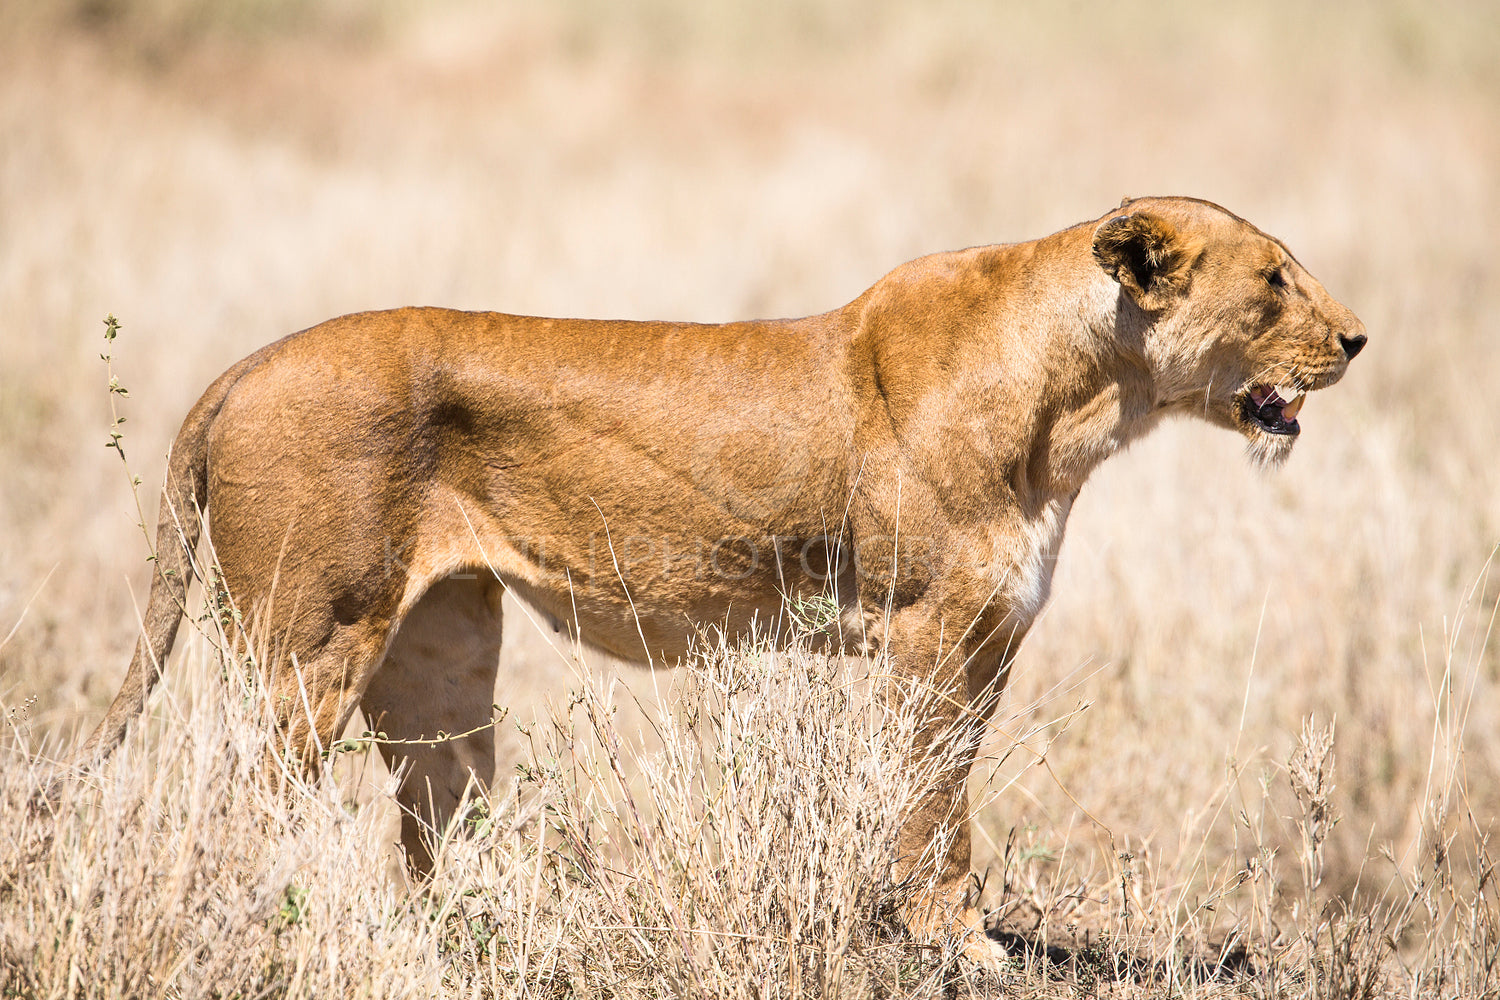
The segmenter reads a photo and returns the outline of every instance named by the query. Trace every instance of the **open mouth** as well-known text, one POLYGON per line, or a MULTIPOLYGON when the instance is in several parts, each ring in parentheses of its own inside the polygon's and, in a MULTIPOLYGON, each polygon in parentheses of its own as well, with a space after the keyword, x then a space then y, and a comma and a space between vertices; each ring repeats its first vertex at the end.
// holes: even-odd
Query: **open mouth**
POLYGON ((1268 433, 1279 435, 1296 435, 1301 431, 1296 418, 1306 398, 1301 389, 1269 384, 1258 384, 1253 386, 1240 397, 1241 411, 1248 421, 1268 433))

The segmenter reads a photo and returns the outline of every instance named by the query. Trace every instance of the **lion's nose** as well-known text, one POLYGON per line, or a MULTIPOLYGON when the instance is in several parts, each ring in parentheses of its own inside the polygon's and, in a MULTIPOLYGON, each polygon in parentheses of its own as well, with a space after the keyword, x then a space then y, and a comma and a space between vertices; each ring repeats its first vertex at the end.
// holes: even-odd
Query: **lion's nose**
POLYGON ((1360 352, 1367 342, 1367 336, 1363 333, 1348 337, 1340 334, 1339 340, 1347 358, 1351 360, 1360 352))

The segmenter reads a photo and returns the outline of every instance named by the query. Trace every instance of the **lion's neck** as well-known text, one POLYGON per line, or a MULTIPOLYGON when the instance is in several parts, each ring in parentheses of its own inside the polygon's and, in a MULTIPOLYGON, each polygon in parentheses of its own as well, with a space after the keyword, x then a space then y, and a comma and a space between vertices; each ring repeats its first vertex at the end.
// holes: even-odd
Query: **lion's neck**
POLYGON ((1042 326, 1042 349, 1019 352, 1008 366, 1030 393, 1022 407, 1033 416, 1024 448, 1022 482, 1035 491, 1036 504, 1075 494, 1098 465, 1150 430, 1158 420, 1152 374, 1140 348, 1146 317, 1127 305, 1122 316, 1117 286, 1105 280, 1091 285, 1078 299, 1054 310, 1052 321, 1042 326))
POLYGON ((1154 389, 1142 346, 1145 318, 1133 309, 1119 316, 1119 288, 1092 261, 1087 226, 1028 244, 986 247, 919 259, 897 269, 843 311, 849 330, 850 393, 859 414, 855 441, 878 456, 884 446, 907 455, 915 468, 938 471, 933 484, 950 516, 978 524, 994 519, 997 511, 1030 520, 1075 495, 1093 469, 1154 424, 1154 389))

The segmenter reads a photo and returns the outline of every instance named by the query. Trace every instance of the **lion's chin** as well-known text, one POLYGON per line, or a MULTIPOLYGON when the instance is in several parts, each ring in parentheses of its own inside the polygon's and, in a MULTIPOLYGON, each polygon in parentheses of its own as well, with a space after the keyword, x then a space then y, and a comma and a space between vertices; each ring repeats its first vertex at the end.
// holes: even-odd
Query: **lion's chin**
POLYGON ((1264 470, 1273 470, 1279 468, 1289 457, 1298 439, 1297 435, 1279 434, 1271 434, 1256 430, 1247 435, 1247 455, 1256 466, 1264 470))

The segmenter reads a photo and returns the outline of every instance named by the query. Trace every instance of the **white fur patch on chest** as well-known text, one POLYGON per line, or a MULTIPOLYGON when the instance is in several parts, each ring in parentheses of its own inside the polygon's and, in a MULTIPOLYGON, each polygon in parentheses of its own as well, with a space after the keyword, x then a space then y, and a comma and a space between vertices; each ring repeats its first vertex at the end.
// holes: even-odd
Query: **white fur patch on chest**
POLYGON ((997 547, 996 558, 990 564, 990 574, 997 587, 997 595, 1009 609, 1008 620, 1024 628, 1029 627, 1047 601, 1073 498, 1063 497, 1048 502, 1036 517, 1019 522, 1019 531, 1013 529, 997 547))

